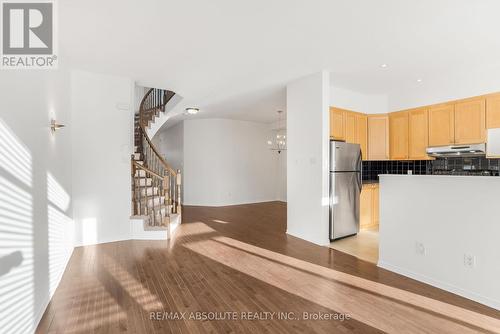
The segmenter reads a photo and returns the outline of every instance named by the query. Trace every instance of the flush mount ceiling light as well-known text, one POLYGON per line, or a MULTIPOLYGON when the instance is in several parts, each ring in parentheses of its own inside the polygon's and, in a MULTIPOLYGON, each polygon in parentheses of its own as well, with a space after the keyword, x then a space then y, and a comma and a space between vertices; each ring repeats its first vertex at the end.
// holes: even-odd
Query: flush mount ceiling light
POLYGON ((417 79, 417 82, 420 83, 422 82, 422 79, 417 79))
POLYGON ((199 112, 199 108, 189 107, 191 108, 186 108, 185 110, 185 114, 188 115, 194 115, 198 113, 199 112))
POLYGON ((388 65, 384 63, 385 64, 381 64, 380 67, 383 68, 387 68, 388 66, 388 65))

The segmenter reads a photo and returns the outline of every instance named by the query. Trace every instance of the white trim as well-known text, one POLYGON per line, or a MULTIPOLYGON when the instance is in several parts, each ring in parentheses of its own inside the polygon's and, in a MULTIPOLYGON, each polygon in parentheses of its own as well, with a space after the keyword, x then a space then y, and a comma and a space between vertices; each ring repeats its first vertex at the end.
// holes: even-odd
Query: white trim
POLYGON ((70 259, 71 259, 74 250, 74 246, 71 251, 67 257, 65 261, 64 268, 59 274, 57 278, 56 290, 55 288, 51 293, 49 288, 49 293, 48 297, 44 302, 37 312, 34 319, 34 329, 38 328, 40 322, 47 309, 48 306, 51 301, 53 296, 59 287, 59 285, 65 272, 70 259))
POLYGON ((297 238, 313 243, 317 245, 324 246, 329 246, 330 244, 330 240, 324 241, 315 240, 306 238, 305 239, 303 235, 297 235, 287 230, 286 233, 286 234, 291 236, 297 238))
POLYGON ((477 302, 490 307, 500 310, 500 301, 494 300, 471 291, 460 288, 448 283, 437 280, 427 276, 423 275, 395 266, 383 261, 378 261, 377 266, 395 273, 408 277, 427 284, 452 293, 477 302))
POLYGON ((96 241, 98 242, 85 244, 81 242, 75 244, 75 247, 80 247, 89 246, 107 243, 123 241, 131 240, 130 234, 125 236, 121 236, 117 238, 106 238, 96 241))
POLYGON ((278 202, 282 202, 286 203, 286 201, 284 201, 277 199, 269 199, 265 200, 260 200, 248 202, 236 202, 220 204, 216 204, 198 203, 193 203, 183 202, 182 205, 185 206, 195 206, 214 207, 218 207, 235 206, 240 205, 257 204, 261 203, 278 202))

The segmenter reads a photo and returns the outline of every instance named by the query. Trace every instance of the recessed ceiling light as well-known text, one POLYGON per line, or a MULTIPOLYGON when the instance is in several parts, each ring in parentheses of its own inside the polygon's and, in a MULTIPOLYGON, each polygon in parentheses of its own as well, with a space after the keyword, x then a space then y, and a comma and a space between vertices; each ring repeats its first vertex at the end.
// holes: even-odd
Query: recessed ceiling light
POLYGON ((195 108, 191 107, 190 108, 186 108, 185 110, 185 114, 190 115, 194 115, 198 113, 199 112, 199 108, 195 108))
POLYGON ((422 82, 422 79, 417 79, 417 82, 420 83, 422 82))
POLYGON ((383 68, 387 68, 388 66, 388 65, 384 63, 384 64, 379 65, 383 68))

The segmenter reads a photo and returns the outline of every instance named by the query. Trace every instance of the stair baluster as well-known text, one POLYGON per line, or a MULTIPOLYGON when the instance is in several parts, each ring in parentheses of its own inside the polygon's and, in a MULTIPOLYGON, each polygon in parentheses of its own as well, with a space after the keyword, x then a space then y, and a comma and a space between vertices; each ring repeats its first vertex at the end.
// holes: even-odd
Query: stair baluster
POLYGON ((180 170, 174 170, 157 151, 147 134, 146 127, 150 125, 160 113, 165 111, 165 107, 168 102, 175 94, 169 91, 158 89, 150 89, 143 98, 138 115, 135 116, 135 137, 136 152, 132 157, 132 187, 133 215, 148 216, 148 225, 169 228, 170 216, 174 214, 181 214, 181 206, 180 195, 181 179, 180 170))

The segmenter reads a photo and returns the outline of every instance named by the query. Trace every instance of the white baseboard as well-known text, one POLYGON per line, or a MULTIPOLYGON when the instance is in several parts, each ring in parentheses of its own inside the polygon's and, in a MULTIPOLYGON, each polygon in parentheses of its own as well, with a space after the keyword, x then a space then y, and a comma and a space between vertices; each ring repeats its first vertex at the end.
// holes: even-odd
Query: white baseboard
POLYGON ((379 267, 393 272, 416 280, 463 297, 477 302, 487 306, 495 309, 500 310, 500 301, 494 300, 471 291, 466 290, 448 283, 437 280, 432 278, 425 275, 419 274, 397 266, 395 266, 383 261, 378 261, 377 267, 379 267))
POLYGON ((131 239, 136 240, 168 240, 168 230, 144 230, 145 220, 141 218, 135 218, 130 220, 131 228, 131 239))
POLYGON ((294 237, 310 242, 320 246, 329 246, 330 242, 328 239, 319 241, 319 240, 308 239, 301 235, 295 234, 294 233, 287 230, 286 233, 287 234, 294 237))
POLYGON ((70 260, 74 250, 74 246, 67 256, 64 262, 64 269, 58 274, 56 287, 57 288, 53 291, 51 293, 49 289, 49 294, 47 299, 46 299, 42 305, 38 310, 35 315, 34 322, 33 321, 34 327, 34 331, 37 328, 50 302, 62 279, 64 273, 70 260))
POLYGON ((234 202, 220 203, 210 203, 188 202, 184 202, 183 205, 186 206, 197 206, 212 207, 216 207, 235 206, 240 205, 255 204, 273 202, 282 202, 281 200, 275 199, 267 199, 265 200, 241 201, 234 202))
POLYGON ((107 243, 116 242, 122 241, 131 240, 130 234, 125 236, 122 236, 110 238, 103 238, 97 241, 98 242, 91 243, 85 244, 87 243, 82 243, 80 242, 75 244, 75 247, 89 246, 107 243))

